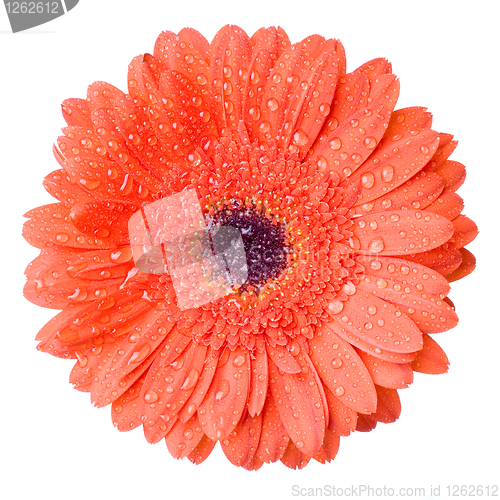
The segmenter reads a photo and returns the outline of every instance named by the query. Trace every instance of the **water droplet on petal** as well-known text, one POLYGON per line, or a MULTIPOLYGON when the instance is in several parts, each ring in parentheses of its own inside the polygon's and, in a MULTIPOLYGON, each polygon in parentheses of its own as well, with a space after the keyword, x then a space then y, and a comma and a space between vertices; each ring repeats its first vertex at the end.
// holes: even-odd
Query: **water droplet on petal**
POLYGON ((58 243, 63 243, 67 242, 69 238, 68 234, 64 233, 58 233, 55 238, 58 243))
POLYGON ((187 440, 191 440, 194 436, 194 432, 190 429, 186 429, 183 434, 184 438, 187 440))
POLYGON ((366 137, 364 140, 364 144, 368 149, 372 149, 376 147, 377 143, 376 139, 374 137, 370 136, 371 137, 366 137))
POLYGON ((395 170, 393 166, 389 165, 385 167, 382 170, 381 176, 383 181, 387 182, 391 182, 393 178, 395 170))
POLYGON ((380 237, 377 237, 370 241, 370 242, 368 246, 368 250, 373 253, 378 253, 384 250, 385 246, 384 240, 380 237))
POLYGON ((272 98, 267 101, 267 106, 269 109, 269 110, 274 112, 274 111, 278 110, 279 106, 279 104, 277 100, 273 98, 272 98))
POLYGON ((152 390, 148 390, 144 395, 144 399, 147 403, 151 404, 156 402, 159 398, 157 393, 156 392, 152 390))
POLYGON ((337 396, 343 396, 345 393, 345 389, 341 386, 339 386, 335 388, 334 393, 337 396))
POLYGON ((305 133, 303 130, 299 129, 295 133, 293 137, 293 143, 298 146, 302 146, 308 143, 309 138, 305 133))
POLYGON ((237 355, 239 356, 235 356, 232 363, 233 363, 233 366, 237 367, 241 367, 245 362, 245 357, 242 355, 237 355))
POLYGON ((181 387, 182 390, 190 390, 194 387, 198 380, 199 376, 199 372, 195 369, 191 369, 183 383, 181 387))
POLYGON ((319 106, 319 113, 323 116, 325 117, 329 115, 331 109, 329 104, 328 103, 324 103, 319 106))
POLYGON ((375 182, 375 178, 373 173, 371 172, 367 172, 362 176, 361 181, 362 187, 369 189, 373 186, 375 182))
POLYGON ((342 144, 342 142, 340 138, 336 137, 330 141, 329 145, 332 150, 338 150, 341 148, 342 144))
POLYGON ((223 399, 228 395, 230 387, 229 382, 226 380, 221 380, 217 389, 217 391, 215 397, 216 400, 219 401, 223 399))
POLYGON ((337 314, 341 312, 342 311, 344 307, 344 303, 338 299, 334 299, 328 303, 328 308, 333 314, 337 314))
POLYGON ((331 363, 332 367, 336 369, 340 368, 342 366, 343 362, 341 358, 334 358, 331 363))

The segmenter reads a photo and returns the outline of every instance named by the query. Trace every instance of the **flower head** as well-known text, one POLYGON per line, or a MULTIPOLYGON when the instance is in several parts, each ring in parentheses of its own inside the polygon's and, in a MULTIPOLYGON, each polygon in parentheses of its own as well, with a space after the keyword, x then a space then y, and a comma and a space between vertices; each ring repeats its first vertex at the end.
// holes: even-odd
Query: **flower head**
POLYGON ((458 320, 448 295, 450 281, 462 278, 474 269, 474 258, 464 247, 478 234, 475 224, 462 214, 463 201, 455 192, 465 179, 464 165, 447 159, 457 146, 451 135, 431 130, 431 114, 419 106, 394 111, 400 86, 387 61, 376 58, 348 74, 341 42, 314 35, 292 45, 282 28, 259 29, 251 38, 240 28, 226 25, 210 44, 195 30, 159 35, 153 53, 135 57, 128 69, 128 94, 102 81, 90 85, 86 99, 68 99, 62 104, 66 125, 53 150, 61 168, 48 175, 43 185, 59 202, 28 211, 23 236, 42 252, 27 268, 26 298, 42 306, 62 310, 38 333, 39 350, 76 361, 70 379, 78 390, 89 392, 96 407, 112 404, 113 423, 122 432, 142 425, 148 442, 165 440, 172 456, 201 463, 219 441, 230 462, 251 470, 279 459, 291 468, 305 466, 311 458, 325 463, 336 456, 340 437, 396 420, 401 410, 397 391, 411 384, 414 371, 439 374, 447 370, 448 358, 429 334, 450 330, 458 320), (147 246, 145 239, 135 248, 131 227, 143 227, 143 234, 169 233, 174 211, 161 218, 157 206, 194 192, 201 233, 235 234, 245 260, 243 279, 228 284, 218 296, 206 296, 207 288, 223 278, 172 265, 164 239, 138 259, 135 250, 147 246))

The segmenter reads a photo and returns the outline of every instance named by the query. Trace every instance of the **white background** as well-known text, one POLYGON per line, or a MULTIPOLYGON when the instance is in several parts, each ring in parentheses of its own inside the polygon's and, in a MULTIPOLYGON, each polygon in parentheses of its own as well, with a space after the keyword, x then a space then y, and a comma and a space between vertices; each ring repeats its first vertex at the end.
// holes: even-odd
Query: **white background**
POLYGON ((441 485, 441 495, 448 484, 499 484, 499 342, 498 303, 499 199, 499 85, 497 16, 493 1, 439 1, 361 2, 304 0, 300 1, 172 0, 82 0, 68 15, 24 33, 11 34, 5 11, 0 11, 0 179, 2 271, 0 275, 2 315, 0 365, 2 371, 1 440, 3 499, 153 498, 164 499, 215 497, 222 499, 292 498, 292 486, 310 487, 363 485, 397 487, 426 487, 441 485), (424 104, 434 115, 434 129, 454 134, 460 142, 452 157, 468 166, 468 180, 460 192, 466 202, 465 213, 477 222, 482 233, 470 247, 479 260, 477 270, 466 279, 453 285, 451 294, 461 319, 458 327, 436 337, 452 361, 449 374, 437 376, 416 374, 414 385, 400 392, 404 409, 398 422, 342 439, 338 457, 329 466, 311 462, 303 471, 291 471, 279 462, 252 473, 231 466, 219 449, 201 466, 171 459, 164 444, 148 445, 140 430, 121 434, 112 427, 109 408, 97 410, 90 405, 88 394, 76 392, 67 381, 73 363, 36 352, 33 337, 54 312, 36 307, 22 298, 23 269, 38 253, 21 238, 22 215, 30 208, 54 201, 42 188, 42 178, 57 167, 50 148, 64 123, 58 106, 65 97, 85 97, 87 84, 103 79, 125 90, 127 65, 136 54, 152 52, 156 36, 163 30, 178 31, 187 25, 196 28, 210 40, 219 28, 228 23, 237 24, 251 34, 261 26, 282 25, 294 43, 313 33, 340 39, 346 48, 349 72, 370 58, 388 57, 401 81, 400 107, 424 104))

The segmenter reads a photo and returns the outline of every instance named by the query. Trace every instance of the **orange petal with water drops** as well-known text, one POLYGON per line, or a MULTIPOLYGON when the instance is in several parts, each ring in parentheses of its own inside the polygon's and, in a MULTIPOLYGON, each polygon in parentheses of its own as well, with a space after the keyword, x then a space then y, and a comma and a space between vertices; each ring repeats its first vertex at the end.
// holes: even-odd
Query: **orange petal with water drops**
POLYGON ((238 346, 233 352, 227 348, 221 357, 213 380, 205 398, 199 408, 198 413, 201 425, 208 437, 213 440, 222 440, 228 437, 240 420, 247 402, 250 382, 250 360, 249 353, 238 346))
POLYGON ((246 412, 244 417, 226 439, 221 441, 221 446, 222 450, 231 463, 234 465, 243 467, 251 463, 255 455, 260 439, 262 424, 262 415, 252 417, 246 412))
POLYGON ((398 140, 380 144, 375 150, 368 161, 350 178, 348 182, 361 182, 362 189, 356 205, 361 205, 372 201, 386 194, 406 182, 425 166, 438 146, 439 141, 436 132, 430 130, 422 132, 415 136, 406 133, 398 140))
POLYGON ((325 433, 325 437, 322 446, 317 454, 313 458, 317 461, 323 464, 327 462, 330 462, 335 459, 339 449, 340 440, 340 436, 328 429, 327 429, 325 433))
POLYGON ((354 337, 359 337, 375 347, 397 353, 406 354, 418 351, 422 345, 422 334, 413 321, 391 304, 358 287, 349 297, 347 301, 342 303, 342 308, 338 307, 330 310, 334 313, 332 317, 333 324, 331 328, 336 332, 338 324, 354 337))
POLYGON ((464 165, 456 161, 446 160, 440 167, 435 170, 435 172, 442 177, 445 186, 445 190, 454 192, 464 183, 466 176, 466 170, 464 165))
POLYGON ((278 368, 287 373, 297 373, 301 371, 301 368, 299 364, 290 352, 286 346, 277 345, 273 346, 266 342, 266 349, 270 359, 275 363, 278 368))
POLYGON ((88 88, 87 96, 92 118, 93 127, 100 142, 110 156, 123 171, 127 173, 139 183, 155 193, 160 189, 161 185, 160 181, 152 176, 153 175, 147 169, 148 164, 142 165, 126 145, 125 139, 121 133, 116 130, 116 124, 114 114, 115 107, 128 105, 132 108, 136 107, 131 97, 125 94, 112 85, 102 82, 96 82, 88 88))
POLYGON ((262 467, 263 463, 264 462, 260 461, 254 454, 254 457, 248 462, 242 465, 242 467, 246 470, 250 471, 254 471, 258 470, 262 467))
POLYGON ((62 268, 54 265, 44 269, 39 275, 32 276, 28 275, 28 280, 24 287, 23 291, 25 298, 31 302, 41 306, 56 309, 64 309, 69 303, 94 302, 98 299, 113 294, 118 291, 128 272, 129 266, 121 267, 121 273, 113 278, 107 279, 81 279, 74 277, 70 277, 66 274, 60 273, 62 268))
MULTIPOLYGON (((365 274, 375 278, 389 279, 405 285, 409 284, 418 290, 424 290, 428 293, 436 295, 447 295, 450 290, 450 286, 447 280, 439 273, 425 266, 402 259, 392 257, 374 256, 362 256, 360 255, 356 257, 356 261, 364 266, 365 274)), ((385 288, 384 283, 381 283, 381 288, 385 288)))
POLYGON ((401 364, 388 362, 370 355, 361 350, 357 350, 358 354, 361 359, 367 368, 375 384, 384 387, 394 389, 400 389, 408 387, 413 381, 413 372, 409 363, 401 364))
POLYGON ((187 422, 195 413, 205 397, 215 375, 219 358, 217 356, 213 356, 209 353, 204 363, 203 369, 201 373, 195 388, 192 394, 179 413, 179 419, 183 422, 187 422))
POLYGON ((294 443, 293 441, 290 441, 283 455, 280 460, 284 465, 293 470, 302 469, 308 464, 312 457, 305 454, 300 451, 294 443))
POLYGON ((433 203, 426 207, 426 210, 435 213, 452 221, 458 217, 462 211, 464 207, 464 203, 462 198, 457 194, 451 191, 444 191, 433 203))
POLYGON ((446 279, 450 282, 456 281, 463 278, 471 273, 475 269, 476 265, 476 260, 474 256, 471 252, 464 248, 460 248, 459 250, 462 256, 462 260, 460 266, 451 273, 446 275, 446 279))
POLYGON ((228 25, 217 32, 211 44, 209 74, 214 104, 214 111, 219 131, 238 131, 238 125, 244 116, 245 90, 251 56, 251 48, 250 39, 246 33, 240 28, 228 25))
POLYGON ((356 429, 357 412, 344 404, 327 386, 324 387, 329 409, 329 422, 327 428, 333 432, 340 436, 347 436, 356 429))
POLYGON ((330 113, 325 121, 315 142, 312 146, 310 151, 308 157, 314 156, 320 147, 334 131, 342 124, 346 123, 351 116, 361 108, 365 108, 367 103, 366 99, 369 93, 369 81, 367 76, 363 72, 356 74, 351 73, 340 78, 337 83, 332 103, 330 113))
POLYGON ((475 239, 479 232, 476 224, 470 219, 464 215, 460 215, 455 219, 453 220, 453 224, 455 231, 452 238, 451 238, 450 242, 455 248, 459 249, 467 245, 475 239))
POLYGON ((83 127, 87 129, 92 129, 92 124, 90 114, 90 110, 86 100, 77 98, 70 98, 64 100, 61 106, 64 119, 69 126, 83 127))
POLYGON ((377 411, 370 416, 380 422, 385 423, 391 423, 396 421, 399 417, 401 413, 401 402, 397 390, 380 386, 376 386, 377 392, 377 411))
POLYGON ((251 43, 254 54, 263 48, 268 49, 271 53, 275 54, 274 58, 275 60, 286 50, 291 46, 291 44, 287 34, 281 27, 276 27, 272 26, 268 28, 261 28, 254 33, 251 37, 251 43))
POLYGON ((307 95, 312 82, 307 81, 315 76, 309 69, 314 63, 322 61, 327 52, 336 53, 339 66, 343 65, 343 49, 336 40, 327 40, 317 35, 313 35, 294 45, 282 52, 267 80, 262 96, 262 104, 260 108, 260 118, 258 128, 258 137, 261 142, 278 141, 283 133, 286 137, 284 145, 287 145, 307 95), (284 124, 288 115, 288 125, 284 124), (292 111, 296 112, 295 116, 291 116, 292 111), (321 57, 320 61, 316 60, 321 57))
POLYGON ((77 251, 71 248, 55 247, 42 250, 39 256, 32 261, 25 270, 27 282, 24 288, 24 294, 27 299, 44 307, 63 309, 70 303, 76 303, 96 301, 116 292, 132 267, 133 263, 123 261, 114 263, 109 257, 116 254, 112 250, 108 251, 99 250, 93 251, 77 251))
POLYGON ((423 339, 423 346, 422 350, 418 352, 415 358, 411 363, 411 366, 414 371, 430 374, 440 374, 448 372, 449 361, 445 353, 435 340, 425 333, 423 339))
POLYGON ((439 215, 424 211, 402 210, 393 210, 393 211, 367 215, 357 219, 354 226, 352 247, 356 252, 364 254, 399 255, 424 252, 438 247, 449 240, 453 234, 453 224, 439 215))
POLYGON ((324 431, 326 426, 324 408, 323 410, 324 401, 318 385, 317 379, 313 373, 314 367, 306 354, 301 353, 296 358, 302 369, 300 373, 289 374, 282 371, 269 359, 269 374, 270 388, 284 427, 290 437, 300 451, 309 456, 316 454, 320 447, 324 437, 324 431))
POLYGON ((168 355, 162 358, 162 352, 158 355, 149 370, 141 392, 143 411, 147 422, 153 422, 157 423, 161 421, 167 424, 173 420, 189 398, 196 386, 205 359, 207 347, 191 342, 185 350, 172 361, 168 361, 168 355))
POLYGON ((371 415, 366 415, 360 414, 359 413, 357 422, 356 431, 361 432, 369 432, 376 428, 377 422, 376 418, 371 415))
POLYGON ((417 131, 430 129, 432 125, 432 114, 426 110, 428 108, 420 107, 408 107, 396 110, 392 114, 385 136, 389 137, 412 131, 415 133, 417 131))
MULTIPOLYGON (((369 202, 354 206, 351 210, 351 215, 363 215, 369 213, 383 212, 391 209, 395 210, 406 209, 424 209, 438 198, 443 191, 443 182, 440 176, 432 172, 426 172, 425 170, 419 172, 405 183, 369 202)), ((365 176, 364 182, 371 182, 370 171, 365 176)))
POLYGON ((73 127, 72 131, 67 132, 67 136, 59 137, 57 143, 53 148, 54 156, 73 184, 88 193, 92 198, 104 200, 114 199, 135 202, 139 186, 132 177, 127 173, 107 154, 105 149, 100 143, 94 131, 73 127), (85 144, 84 149, 80 149, 82 140, 85 144))
POLYGON ((128 66, 128 73, 127 77, 128 81, 128 94, 143 103, 149 103, 152 96, 151 89, 158 89, 159 83, 159 62, 155 57, 148 54, 144 54, 135 57, 128 66))
POLYGON ((332 132, 328 138, 315 151, 315 155, 324 157, 328 168, 336 172, 342 180, 353 174, 363 163, 373 151, 384 134, 399 93, 399 82, 394 75, 382 75, 372 86, 370 90, 371 102, 364 108, 353 114, 348 122, 342 124, 332 132))
POLYGON ((458 322, 458 318, 455 312, 447 303, 442 300, 442 295, 436 295, 429 293, 424 289, 425 283, 413 283, 409 281, 386 278, 373 278, 369 276, 365 276, 363 280, 356 286, 360 289, 395 305, 402 312, 415 323, 420 330, 425 333, 435 333, 445 331, 454 327, 458 322))
MULTIPOLYGON (((291 45, 287 35, 281 28, 269 27, 271 28, 261 28, 251 37, 252 55, 249 65, 245 91, 245 104, 244 108, 245 124, 251 140, 258 138, 261 113, 262 99, 265 88, 265 84, 276 61, 284 51, 289 50, 291 45)), ((282 78, 279 73, 274 79, 274 83, 280 83, 282 78)))
POLYGON ((141 418, 142 416, 140 401, 140 396, 142 385, 147 373, 143 373, 126 391, 113 402, 111 411, 113 424, 118 430, 123 432, 132 430, 142 424, 141 418))
POLYGON ((208 94, 210 88, 208 59, 210 46, 207 40, 198 32, 190 28, 185 28, 179 32, 178 36, 170 32, 163 32, 157 39, 154 50, 154 56, 167 68, 188 78, 193 83, 203 86, 208 94))
POLYGON ((269 390, 262 414, 262 424, 260 440, 256 453, 256 457, 263 462, 268 463, 278 461, 284 454, 290 439, 282 424, 281 418, 272 395, 269 390))
POLYGON ((251 374, 250 391, 247 406, 248 411, 251 416, 259 415, 262 412, 266 398, 268 387, 268 361, 267 353, 263 351, 256 351, 254 354, 254 358, 251 359, 251 374))
POLYGON ((109 342, 133 329, 150 310, 151 306, 147 301, 143 301, 138 291, 124 290, 119 290, 114 293, 92 302, 73 303, 68 305, 41 329, 36 338, 40 343, 36 348, 55 356, 75 358, 75 351, 82 352, 101 344, 105 341, 109 342))
POLYGON ((153 354, 160 345, 169 341, 170 335, 174 336, 173 323, 168 322, 166 312, 153 309, 141 318, 141 322, 119 341, 113 343, 113 350, 111 355, 105 356, 101 355, 101 363, 103 367, 96 376, 92 388, 91 400, 98 408, 108 404, 107 399, 113 395, 113 391, 125 390, 127 384, 122 388, 119 382, 126 381, 128 374, 132 372, 153 354), (108 375, 112 373, 112 380, 108 375))
POLYGON ((405 257, 408 261, 415 262, 432 269, 443 275, 446 275, 452 272, 459 267, 462 260, 462 256, 459 250, 454 247, 451 242, 447 242, 442 245, 432 250, 417 254, 407 255, 405 257))
MULTIPOLYGON (((317 59, 310 68, 309 72, 303 75, 303 79, 291 100, 286 114, 284 118, 284 125, 278 141, 278 147, 291 152, 299 152, 299 158, 304 158, 315 141, 324 122, 329 115, 338 77, 339 69, 338 55, 334 52, 328 52, 317 59)), ((269 105, 275 101, 271 100, 264 104, 269 105)))
POLYGON ((329 326, 325 325, 317 331, 315 336, 308 341, 311 348, 311 359, 325 385, 348 407, 362 413, 370 413, 374 411, 376 402, 374 386, 369 373, 352 346, 337 335, 329 326))
POLYGON ((67 173, 61 168, 50 173, 44 178, 43 185, 48 193, 66 206, 70 208, 76 203, 83 203, 96 200, 93 196, 79 185, 71 181, 67 173))
POLYGON ((177 459, 185 458, 188 455, 193 452, 200 442, 204 435, 203 431, 198 420, 197 414, 195 414, 185 423, 178 419, 165 437, 166 444, 169 451, 172 456, 177 459))
POLYGON ((444 164, 447 159, 452 153, 456 149, 457 141, 452 141, 453 136, 451 134, 447 134, 439 133, 440 143, 439 147, 431 160, 425 168, 430 171, 434 171, 444 164))
POLYGON ((204 435, 200 441, 197 446, 187 457, 191 462, 198 465, 208 458, 210 454, 215 446, 216 442, 211 440, 205 435, 204 435))
POLYGON ((129 218, 140 208, 136 205, 131 205, 119 202, 109 202, 105 203, 93 201, 95 202, 90 202, 74 204, 69 213, 69 218, 72 224, 79 230, 87 235, 102 238, 108 238, 113 240, 120 245, 129 244, 128 225, 129 218))
MULTIPOLYGON (((114 106, 114 118, 117 129, 123 137, 124 143, 134 157, 144 166, 154 179, 163 180, 172 170, 171 151, 165 145, 164 134, 159 134, 153 125, 157 117, 154 106, 160 98, 158 89, 148 90, 150 98, 155 103, 148 106, 140 107, 127 100, 115 101, 114 106), (147 113, 148 109, 153 112, 147 113)), ((142 200, 149 200, 151 196, 147 187, 141 185, 137 192, 137 199, 142 200)))
POLYGON ((389 74, 392 73, 392 67, 391 63, 384 58, 376 58, 360 65, 361 66, 354 70, 353 74, 364 73, 369 78, 370 82, 374 80, 381 75, 389 74))
POLYGON ((352 345, 375 357, 394 363, 407 363, 414 359, 415 355, 415 352, 407 353, 398 353, 375 346, 371 343, 366 341, 363 336, 358 335, 351 329, 345 328, 344 324, 337 321, 333 321, 329 324, 334 330, 337 335, 352 345))
POLYGON ((32 246, 42 249, 56 246, 77 248, 80 249, 105 249, 114 248, 118 245, 112 238, 94 235, 90 236, 77 229, 71 221, 69 208, 60 203, 56 203, 42 206, 31 210, 24 215, 30 219, 24 223, 23 230, 23 236, 32 246))

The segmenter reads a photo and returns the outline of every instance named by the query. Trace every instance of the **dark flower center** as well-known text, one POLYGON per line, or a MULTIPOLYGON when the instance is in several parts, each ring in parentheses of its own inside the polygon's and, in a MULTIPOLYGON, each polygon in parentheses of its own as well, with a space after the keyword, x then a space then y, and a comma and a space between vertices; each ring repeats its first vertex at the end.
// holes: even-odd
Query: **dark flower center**
MULTIPOLYGON (((246 282, 241 286, 241 291, 250 290, 254 287, 258 289, 270 280, 277 278, 286 267, 288 250, 285 241, 285 231, 283 225, 276 220, 268 217, 261 211, 255 208, 238 207, 219 211, 213 218, 214 225, 221 227, 232 228, 231 231, 221 231, 217 234, 221 235, 216 243, 222 247, 230 246, 231 241, 220 241, 236 233, 235 229, 240 233, 245 252, 248 276, 246 282)), ((216 234, 214 241, 218 238, 216 234)))

